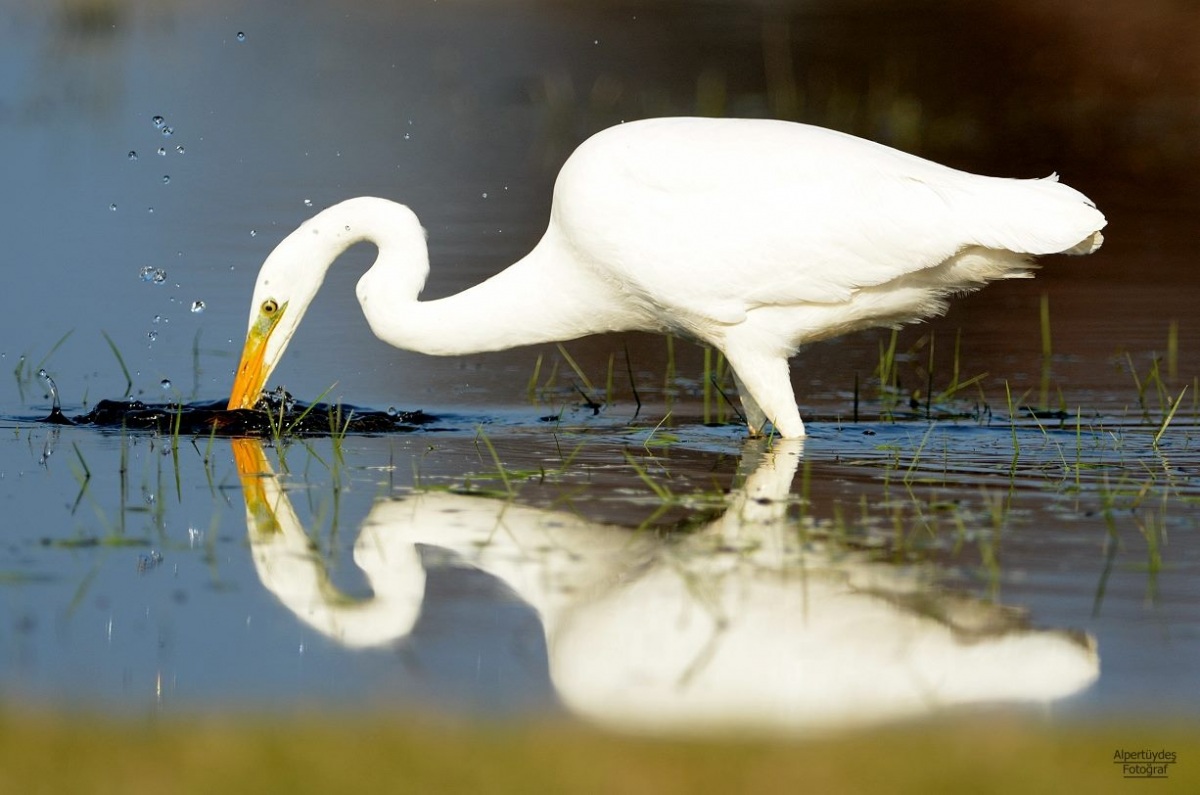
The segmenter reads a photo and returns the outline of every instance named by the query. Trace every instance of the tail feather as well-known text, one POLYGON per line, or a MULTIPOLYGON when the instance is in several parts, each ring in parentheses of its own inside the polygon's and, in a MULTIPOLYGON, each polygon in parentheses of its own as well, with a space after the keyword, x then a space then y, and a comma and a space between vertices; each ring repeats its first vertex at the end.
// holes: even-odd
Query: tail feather
POLYGON ((1056 173, 1046 178, 1027 180, 989 178, 973 185, 974 201, 968 203, 973 221, 975 241, 978 245, 1032 255, 1063 253, 1070 254, 1089 254, 1098 249, 1104 240, 1100 231, 1106 224, 1106 218, 1084 194, 1059 182, 1056 173))
POLYGON ((1068 255, 1085 255, 1090 254, 1099 249, 1103 243, 1104 239, 1102 232, 1096 231, 1075 246, 1062 252, 1068 255))

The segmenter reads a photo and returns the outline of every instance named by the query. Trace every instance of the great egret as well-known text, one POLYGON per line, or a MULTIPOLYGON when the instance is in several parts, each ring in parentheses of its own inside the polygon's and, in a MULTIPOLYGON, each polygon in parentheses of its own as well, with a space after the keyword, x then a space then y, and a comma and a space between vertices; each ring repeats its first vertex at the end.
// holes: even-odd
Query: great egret
POLYGON ((1088 254, 1100 247, 1105 219, 1086 196, 1051 177, 1024 181, 973 175, 842 133, 787 121, 663 117, 615 126, 590 137, 570 156, 557 178, 547 232, 528 255, 483 283, 448 298, 418 302, 429 268, 425 233, 411 209, 380 198, 353 198, 320 212, 283 240, 266 259, 256 280, 245 345, 228 408, 253 407, 333 261, 350 246, 366 241, 378 246, 378 258, 357 284, 357 296, 373 333, 390 345, 434 355, 459 355, 625 330, 671 332, 720 349, 733 369, 751 434, 760 434, 768 421, 782 437, 802 437, 805 431, 792 390, 787 360, 805 343, 875 326, 895 326, 944 312, 949 295, 975 290, 991 280, 1030 276, 1031 256, 1057 253, 1088 254))

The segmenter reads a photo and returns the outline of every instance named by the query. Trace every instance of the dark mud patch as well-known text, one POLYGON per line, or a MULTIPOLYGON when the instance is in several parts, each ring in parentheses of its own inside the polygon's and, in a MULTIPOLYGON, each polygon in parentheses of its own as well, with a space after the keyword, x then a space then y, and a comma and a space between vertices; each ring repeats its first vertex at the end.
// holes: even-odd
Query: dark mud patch
POLYGON ((382 434, 412 432, 436 422, 437 418, 422 411, 382 411, 354 406, 321 403, 311 404, 289 399, 282 401, 264 398, 254 409, 227 410, 224 401, 150 404, 135 400, 101 400, 86 414, 69 417, 57 407, 41 421, 50 424, 145 430, 182 435, 255 436, 329 436, 347 434, 382 434))

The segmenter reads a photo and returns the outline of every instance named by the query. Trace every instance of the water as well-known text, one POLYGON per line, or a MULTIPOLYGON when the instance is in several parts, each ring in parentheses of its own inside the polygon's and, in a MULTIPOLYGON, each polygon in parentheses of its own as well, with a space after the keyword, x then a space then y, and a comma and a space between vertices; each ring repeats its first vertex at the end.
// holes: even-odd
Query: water
POLYGON ((9 519, 0 558, 0 690, 8 700, 122 712, 429 709, 473 715, 556 714, 636 732, 741 725, 784 731, 864 724, 990 700, 1051 705, 1054 720, 1196 713, 1200 556, 1197 532, 1200 335, 1191 229, 1197 208, 1195 141, 1195 78, 1173 62, 1122 73, 1132 58, 1163 58, 1137 36, 1194 29, 1164 11, 1148 14, 1138 34, 1085 3, 1050 12, 862 10, 765 13, 739 4, 535 10, 501 5, 354 9, 114 4, 112 26, 91 28, 68 6, 18 2, 0 24, 0 134, 11 192, 3 256, 10 281, 0 335, 13 375, 0 385, 0 495, 9 519), (1105 249, 1089 259, 1049 258, 1035 281, 995 285, 898 338, 894 388, 881 390, 875 371, 891 337, 884 331, 811 347, 792 365, 810 437, 800 450, 748 443, 717 392, 705 389, 703 352, 684 342, 631 334, 568 343, 588 387, 553 346, 441 360, 393 350, 371 338, 352 291, 372 252, 354 251, 332 271, 273 380, 304 401, 367 407, 393 419, 421 409, 438 420, 401 434, 348 428, 327 409, 309 435, 278 446, 268 425, 257 443, 236 443, 204 426, 173 432, 179 404, 219 415, 236 367, 257 267, 278 240, 316 210, 353 195, 378 194, 410 203, 430 233, 432 298, 470 286, 526 252, 543 231, 556 167, 585 134, 625 118, 687 112, 799 116, 985 172, 1033 177, 1055 171, 1094 198, 1110 218, 1105 249), (44 368, 68 418, 88 414, 104 399, 149 404, 148 427, 41 424, 54 403, 44 368), (978 62, 961 60, 962 29, 974 31, 978 62), (1086 28, 1104 49, 1062 33, 1086 28), (147 170, 147 147, 168 160, 147 170))

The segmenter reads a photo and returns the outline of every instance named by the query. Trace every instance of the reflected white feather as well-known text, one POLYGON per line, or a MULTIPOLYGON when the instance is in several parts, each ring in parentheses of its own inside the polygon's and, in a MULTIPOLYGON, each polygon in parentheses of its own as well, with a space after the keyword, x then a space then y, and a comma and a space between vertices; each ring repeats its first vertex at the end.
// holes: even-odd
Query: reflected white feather
POLYGON ((413 629, 424 605, 426 575, 417 547, 437 547, 501 581, 536 610, 544 628, 551 680, 562 703, 583 718, 621 730, 685 732, 726 731, 736 728, 792 731, 858 725, 927 714, 942 707, 1003 701, 1044 702, 1074 694, 1096 680, 1100 664, 1093 642, 1064 632, 1027 628, 1004 608, 935 589, 918 570, 891 566, 842 550, 830 555, 787 518, 787 498, 803 443, 779 441, 769 453, 751 446, 742 463, 748 476, 721 518, 675 541, 588 521, 574 513, 543 510, 498 499, 433 492, 377 502, 363 524, 353 555, 375 593, 371 598, 351 601, 331 587, 309 538, 274 477, 261 479, 265 499, 247 510, 252 552, 262 583, 304 622, 350 648, 402 642, 413 629))

